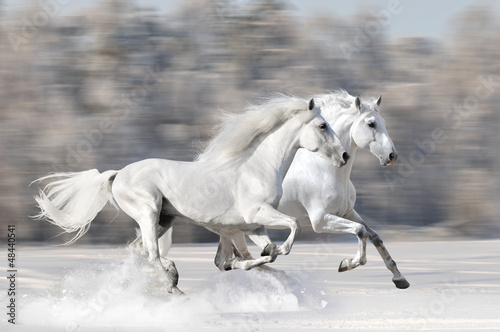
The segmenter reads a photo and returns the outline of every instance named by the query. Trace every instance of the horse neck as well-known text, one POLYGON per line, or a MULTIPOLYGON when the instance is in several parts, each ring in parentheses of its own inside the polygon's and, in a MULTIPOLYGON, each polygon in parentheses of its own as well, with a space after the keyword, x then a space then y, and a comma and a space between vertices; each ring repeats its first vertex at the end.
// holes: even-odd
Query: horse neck
POLYGON ((351 157, 350 158, 345 166, 341 168, 337 168, 337 171, 343 174, 347 180, 350 176, 358 147, 355 143, 352 137, 352 131, 353 125, 357 117, 357 112, 355 116, 350 112, 336 112, 338 113, 329 112, 329 114, 323 114, 324 118, 329 122, 332 128, 348 150, 351 157))
POLYGON ((258 163, 260 169, 267 168, 282 180, 287 172, 299 147, 299 133, 302 126, 300 122, 293 119, 290 119, 254 143, 254 149, 250 149, 252 155, 247 161, 251 163, 254 162, 258 163))

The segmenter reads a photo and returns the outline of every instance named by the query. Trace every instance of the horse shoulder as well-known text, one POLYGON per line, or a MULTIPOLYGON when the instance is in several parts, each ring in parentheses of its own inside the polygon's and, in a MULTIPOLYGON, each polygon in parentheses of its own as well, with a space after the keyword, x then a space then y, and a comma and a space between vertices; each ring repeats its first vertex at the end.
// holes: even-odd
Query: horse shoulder
POLYGON ((236 200, 240 209, 244 211, 266 204, 276 207, 283 194, 283 184, 279 174, 271 174, 268 171, 254 167, 245 167, 233 172, 228 185, 231 184, 235 185, 234 191, 236 200))
POLYGON ((346 196, 352 205, 353 207, 356 200, 356 190, 351 180, 349 178, 347 190, 347 194, 346 196))
MULTIPOLYGON (((290 204, 296 204, 302 202, 320 194, 317 190, 321 182, 322 167, 318 163, 318 159, 322 162, 322 158, 315 155, 311 152, 301 148, 297 153, 283 181, 283 194, 279 205, 290 204)), ((328 177, 328 173, 323 175, 328 177)))
POLYGON ((283 193, 279 205, 279 211, 289 215, 293 215, 300 219, 307 218, 311 211, 320 209, 323 205, 323 196, 325 192, 324 188, 325 184, 331 184, 334 179, 330 169, 328 167, 331 163, 306 150, 301 149, 297 153, 293 162, 283 182, 283 193))

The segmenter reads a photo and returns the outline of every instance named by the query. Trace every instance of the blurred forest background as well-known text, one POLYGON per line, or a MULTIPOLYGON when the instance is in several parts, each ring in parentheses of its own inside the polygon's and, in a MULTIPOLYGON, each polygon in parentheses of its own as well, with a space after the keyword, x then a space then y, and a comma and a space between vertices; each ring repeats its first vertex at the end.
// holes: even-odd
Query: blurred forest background
MULTIPOLYGON (((270 92, 292 93, 305 97, 341 88, 366 98, 383 94, 382 115, 400 156, 396 165, 384 169, 369 152, 358 152, 352 178, 358 192, 357 209, 382 236, 393 235, 405 239, 465 237, 498 237, 500 206, 500 109, 500 14, 485 7, 470 8, 449 21, 454 34, 445 40, 417 37, 390 39, 383 30, 397 10, 384 8, 386 15, 375 16, 368 10, 348 17, 320 13, 305 17, 298 14, 286 1, 270 0, 249 1, 238 5, 230 1, 185 1, 175 11, 164 13, 142 7, 138 1, 106 1, 68 16, 60 14, 65 1, 45 0, 7 12, 0 1, 0 101, 0 198, 1 238, 5 239, 8 224, 15 224, 19 242, 38 241, 61 243, 65 237, 52 239, 60 230, 45 222, 31 220, 29 216, 37 213, 33 197, 39 189, 32 181, 50 172, 119 169, 131 162, 151 157, 192 160, 212 133, 219 109, 239 111, 248 103, 270 92)), ((133 239, 136 223, 108 206, 93 223, 88 234, 78 243, 123 243, 133 239)), ((217 241, 216 236, 200 227, 177 222, 174 228, 174 242, 217 241)), ((307 240, 319 238, 306 228, 298 239, 307 240)))

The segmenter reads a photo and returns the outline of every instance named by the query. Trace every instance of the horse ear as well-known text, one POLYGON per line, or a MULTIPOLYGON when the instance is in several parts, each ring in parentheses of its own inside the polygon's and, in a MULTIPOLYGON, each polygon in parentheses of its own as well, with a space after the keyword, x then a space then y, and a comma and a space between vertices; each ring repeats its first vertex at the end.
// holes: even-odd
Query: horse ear
POLYGON ((309 102, 308 108, 309 110, 313 110, 315 106, 314 98, 311 98, 311 100, 309 102))
POLYGON ((376 102, 377 106, 380 106, 382 101, 382 95, 380 95, 376 102))
POLYGON ((359 96, 360 95, 356 96, 355 103, 356 108, 359 110, 361 110, 361 101, 359 97, 359 96))

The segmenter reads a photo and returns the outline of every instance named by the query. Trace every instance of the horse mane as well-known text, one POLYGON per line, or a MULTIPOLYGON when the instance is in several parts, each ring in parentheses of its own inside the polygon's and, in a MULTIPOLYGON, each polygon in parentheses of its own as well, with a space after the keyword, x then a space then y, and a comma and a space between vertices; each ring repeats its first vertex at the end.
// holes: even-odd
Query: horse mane
POLYGON ((274 128, 283 122, 289 119, 299 112, 307 109, 307 100, 298 97, 279 94, 265 98, 261 98, 259 103, 248 105, 242 113, 223 113, 218 117, 222 120, 218 128, 218 132, 210 141, 202 153, 198 156, 196 160, 201 161, 210 161, 219 164, 227 162, 233 159, 250 146, 253 141, 260 135, 268 133, 274 128))
POLYGON ((354 106, 355 96, 350 95, 347 91, 343 89, 337 90, 318 95, 313 97, 321 101, 325 105, 335 105, 339 109, 350 109, 354 106))
MULTIPOLYGON (((322 114, 330 121, 335 118, 342 114, 347 114, 356 115, 357 111, 354 105, 355 99, 356 97, 349 94, 345 89, 339 89, 334 91, 319 95, 314 96, 315 100, 318 100, 321 105, 322 102, 324 106, 331 106, 325 109, 322 108, 322 114)), ((377 98, 372 97, 368 99, 362 99, 363 104, 373 109, 376 104, 377 98)))

